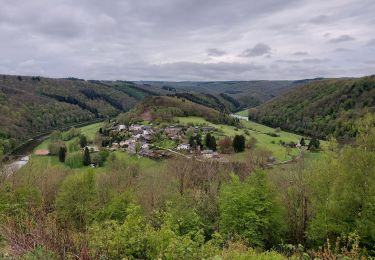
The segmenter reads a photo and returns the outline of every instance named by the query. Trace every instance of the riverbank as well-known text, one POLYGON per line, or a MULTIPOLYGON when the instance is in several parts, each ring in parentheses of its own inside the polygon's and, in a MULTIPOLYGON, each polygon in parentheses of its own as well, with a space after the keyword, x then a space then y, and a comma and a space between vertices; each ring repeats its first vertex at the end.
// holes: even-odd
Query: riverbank
POLYGON ((27 155, 32 152, 35 148, 49 137, 50 133, 56 130, 65 131, 73 127, 82 127, 104 121, 105 119, 95 119, 97 120, 88 121, 76 124, 73 124, 69 125, 59 128, 55 128, 51 129, 47 132, 41 133, 37 135, 25 142, 21 144, 17 147, 11 152, 5 155, 4 154, 3 160, 4 162, 8 162, 12 161, 15 157, 22 157, 27 155))
POLYGON ((51 132, 57 130, 65 131, 72 127, 82 127, 94 124, 99 123, 106 119, 101 119, 67 126, 65 126, 59 129, 53 129, 46 133, 40 134, 29 140, 25 142, 15 149, 14 148, 13 152, 5 156, 4 156, 3 160, 4 164, 3 168, 7 177, 23 167, 29 162, 31 155, 35 148, 39 146, 49 138, 51 132))

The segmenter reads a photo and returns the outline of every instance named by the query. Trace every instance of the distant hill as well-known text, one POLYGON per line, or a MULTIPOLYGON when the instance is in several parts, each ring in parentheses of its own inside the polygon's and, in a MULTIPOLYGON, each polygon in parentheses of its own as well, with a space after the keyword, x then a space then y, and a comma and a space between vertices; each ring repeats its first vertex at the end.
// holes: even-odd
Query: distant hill
POLYGON ((147 120, 161 123, 171 121, 174 117, 189 116, 195 116, 202 117, 211 122, 219 124, 223 124, 236 125, 237 120, 227 114, 191 101, 181 97, 169 96, 151 96, 153 97, 148 97, 134 107, 133 109, 126 113, 119 115, 119 123, 130 124, 131 122, 147 120))
POLYGON ((134 82, 141 86, 147 87, 153 91, 164 95, 168 94, 173 95, 184 94, 186 98, 195 102, 201 102, 193 99, 192 95, 202 99, 207 100, 209 106, 217 109, 221 107, 233 112, 246 108, 254 107, 271 99, 295 87, 310 81, 310 78, 302 81, 268 81, 264 80, 252 81, 228 81, 206 82, 192 82, 188 81, 184 82, 145 81, 134 82), (191 96, 187 98, 186 93, 191 96), (234 99, 236 103, 232 103, 234 99), (218 100, 212 100, 216 98, 218 100))
POLYGON ((375 76, 370 76, 357 79, 331 79, 317 80, 296 88, 257 107, 249 110, 249 115, 250 119, 271 126, 293 131, 304 134, 321 138, 325 138, 331 135, 341 139, 347 140, 353 138, 357 132, 355 121, 360 118, 366 113, 375 113, 375 76))
MULTIPOLYGON (((219 117, 231 112, 239 111, 245 108, 254 107, 286 92, 302 84, 317 80, 287 81, 248 81, 204 82, 164 82, 146 81, 142 82, 116 81, 86 80, 74 78, 56 79, 40 77, 0 75, 0 149, 5 153, 9 152, 20 143, 35 135, 54 129, 99 118, 113 117, 132 108, 138 103, 150 97, 159 96, 177 97, 173 99, 162 98, 165 100, 178 100, 173 106, 182 106, 193 103, 201 105, 200 109, 206 112, 211 109, 210 116, 202 116, 213 120, 220 121, 219 117)), ((224 121, 228 120, 224 116, 224 121)))
POLYGON ((35 77, 0 75, 0 149, 7 153, 20 143, 37 134, 42 133, 51 129, 100 118, 112 117, 134 106, 137 100, 126 93, 115 88, 110 87, 100 82, 88 81, 73 78, 65 79, 56 79, 35 77))

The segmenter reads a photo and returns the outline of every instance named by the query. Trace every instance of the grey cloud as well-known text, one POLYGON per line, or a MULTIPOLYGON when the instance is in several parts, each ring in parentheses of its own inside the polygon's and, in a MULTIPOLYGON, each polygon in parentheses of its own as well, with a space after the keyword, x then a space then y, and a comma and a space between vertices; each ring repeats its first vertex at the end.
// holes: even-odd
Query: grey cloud
POLYGON ((109 66, 105 66, 104 70, 99 72, 95 71, 95 67, 91 67, 94 72, 99 74, 92 74, 94 78, 100 78, 102 73, 106 74, 111 73, 111 79, 119 79, 118 74, 123 72, 123 77, 127 78, 129 77, 134 79, 135 75, 137 75, 135 79, 144 80, 170 80, 170 76, 171 74, 175 75, 174 80, 184 81, 191 80, 209 80, 214 78, 217 80, 228 80, 241 79, 243 80, 255 77, 259 73, 266 70, 264 66, 251 63, 226 62, 212 63, 203 63, 184 61, 176 62, 160 64, 148 64, 144 63, 127 65, 126 63, 118 66, 111 65, 109 66), (127 73, 124 75, 123 71, 127 73), (238 75, 235 77, 232 75, 238 75))
POLYGON ((308 21, 311 23, 318 24, 322 24, 326 23, 330 21, 330 17, 326 15, 321 15, 314 17, 308 21))
POLYGON ((335 51, 338 52, 346 52, 353 51, 351 49, 345 48, 336 48, 335 51))
POLYGON ((240 56, 245 57, 252 57, 261 56, 267 54, 269 54, 271 51, 271 47, 266 44, 262 43, 259 43, 254 46, 254 47, 244 50, 240 55, 240 56))
POLYGON ((326 33, 322 36, 325 38, 330 38, 332 34, 330 33, 326 33))
POLYGON ((375 5, 372 0, 347 0, 344 6, 338 0, 330 1, 267 0, 252 2, 245 0, 232 1, 224 0, 161 0, 153 1, 141 0, 135 1, 113 0, 109 1, 95 0, 61 0, 57 1, 45 0, 2 0, 0 11, 0 73, 39 75, 57 77, 75 76, 80 78, 105 79, 126 79, 130 80, 155 79, 171 80, 178 79, 222 80, 229 79, 273 79, 324 76, 344 75, 356 76, 373 70, 373 65, 366 62, 373 53, 374 39, 350 40, 356 35, 375 35, 374 21, 375 5), (336 45, 326 43, 331 41, 337 43, 347 41, 348 47, 352 52, 336 49, 336 45), (242 57, 261 57, 256 64, 250 63, 242 57), (223 63, 206 63, 213 57, 219 57, 223 63), (245 50, 241 55, 231 54, 228 50, 245 50), (306 57, 304 49, 310 51, 306 57), (315 37, 325 33, 325 37, 315 37))
POLYGON ((366 45, 366 46, 375 47, 375 38, 370 40, 369 40, 366 45))
POLYGON ((329 59, 325 58, 326 59, 312 58, 311 59, 307 59, 295 60, 282 59, 276 60, 276 62, 281 63, 297 64, 299 63, 314 64, 325 63, 329 61, 329 59))
POLYGON ((305 56, 309 54, 308 52, 303 51, 300 51, 293 53, 293 55, 298 56, 305 56))
POLYGON ((206 50, 208 56, 217 57, 223 56, 227 54, 227 52, 216 48, 210 48, 206 50))
POLYGON ((337 37, 333 38, 330 39, 330 42, 333 43, 339 43, 344 42, 351 41, 355 40, 355 38, 349 35, 345 34, 346 35, 341 35, 337 37))

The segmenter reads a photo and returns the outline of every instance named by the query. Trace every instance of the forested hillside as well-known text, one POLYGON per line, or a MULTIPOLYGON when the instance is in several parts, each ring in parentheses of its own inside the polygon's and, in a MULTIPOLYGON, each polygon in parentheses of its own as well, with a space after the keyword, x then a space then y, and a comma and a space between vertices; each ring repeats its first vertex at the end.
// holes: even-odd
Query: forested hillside
POLYGON ((321 138, 326 138, 332 135, 337 138, 346 140, 351 139, 356 136, 358 130, 355 124, 356 120, 368 112, 372 113, 375 112, 375 76, 370 76, 357 79, 339 79, 321 80, 309 83, 301 87, 296 88, 283 95, 277 97, 272 100, 249 111, 249 115, 250 119, 271 126, 293 131, 304 134, 321 138))
POLYGON ((144 120, 163 122, 167 122, 178 116, 197 116, 202 117, 211 122, 216 123, 235 125, 237 121, 236 119, 226 114, 213 109, 193 102, 181 97, 161 96, 149 97, 139 104, 133 109, 127 113, 119 115, 119 120, 121 123, 128 124, 133 120, 139 121, 144 120))
POLYGON ((3 75, 0 78, 0 149, 5 153, 10 151, 21 142, 39 133, 42 133, 51 129, 100 118, 112 117, 118 114, 122 111, 126 111, 136 103, 136 99, 121 91, 98 82, 92 82, 76 79, 54 79, 37 77, 13 76, 3 75))
POLYGON ((217 108, 223 107, 233 112, 238 111, 244 108, 254 107, 271 99, 289 90, 290 89, 313 80, 305 79, 307 80, 293 81, 269 81, 265 80, 251 81, 234 81, 200 82, 189 81, 181 82, 146 81, 136 82, 138 84, 153 89, 153 91, 163 94, 174 94, 183 93, 186 95, 195 96, 197 100, 200 98, 206 101, 209 106, 217 108))

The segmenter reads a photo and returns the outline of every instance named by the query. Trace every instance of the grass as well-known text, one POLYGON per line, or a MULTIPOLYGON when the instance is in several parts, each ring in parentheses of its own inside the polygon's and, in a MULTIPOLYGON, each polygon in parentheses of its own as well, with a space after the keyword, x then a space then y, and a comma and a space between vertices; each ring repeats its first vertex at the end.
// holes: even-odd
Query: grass
MULTIPOLYGON (((118 159, 124 162, 125 163, 134 163, 138 164, 141 170, 152 170, 154 171, 161 168, 164 164, 163 161, 157 161, 149 159, 150 158, 141 157, 134 155, 129 155, 128 153, 124 152, 116 151, 114 153, 118 159)), ((105 167, 106 166, 102 167, 105 168, 105 167)))
MULTIPOLYGON (((250 121, 241 121, 244 129, 238 129, 232 126, 226 125, 217 125, 207 121, 205 119, 198 117, 178 117, 177 119, 180 123, 184 124, 207 125, 212 126, 218 128, 222 136, 227 136, 244 135, 247 139, 253 137, 257 139, 256 147, 266 149, 272 152, 273 155, 276 159, 281 161, 291 159, 291 157, 299 154, 299 149, 293 148, 288 156, 287 149, 283 146, 278 143, 283 140, 286 143, 293 142, 297 143, 303 136, 283 131, 276 131, 275 129, 250 121), (279 137, 273 137, 266 134, 269 133, 276 133, 279 137), (246 129, 250 135, 244 134, 246 129)), ((318 158, 320 154, 318 153, 313 154, 315 155, 311 155, 312 158, 318 158)), ((241 155, 237 155, 238 158, 241 159, 241 155)), ((305 140, 309 140, 306 137, 305 140)))
POLYGON ((104 124, 103 122, 98 122, 100 123, 96 123, 92 124, 79 128, 82 134, 84 134, 87 138, 92 140, 94 139, 96 134, 99 130, 104 124))
MULTIPOLYGON (((139 164, 140 170, 145 171, 154 171, 160 169, 164 164, 163 162, 157 161, 142 157, 128 155, 126 152, 115 151, 117 152, 113 152, 119 160, 121 160, 124 164, 131 163, 139 164)), ((27 172, 31 168, 35 170, 40 169, 44 169, 48 167, 56 167, 62 169, 70 169, 66 164, 60 162, 57 156, 42 156, 32 155, 29 163, 24 166, 21 170, 27 172)), ((82 134, 84 134, 89 140, 93 140, 100 127, 102 127, 104 123, 100 122, 101 123, 96 123, 79 128, 82 134)), ((47 139, 34 149, 48 149, 48 144, 49 146, 51 140, 47 139)), ((72 169, 71 170, 75 173, 84 172, 90 167, 80 167, 82 168, 72 169)), ((107 164, 106 162, 103 167, 94 168, 93 170, 96 172, 101 172, 106 170, 107 164)), ((74 138, 66 142, 67 146, 70 142, 74 142, 76 138, 74 138)))
POLYGON ((246 109, 235 113, 236 115, 248 117, 248 109, 246 109))
MULTIPOLYGON (((266 134, 267 133, 276 133, 275 129, 250 121, 241 121, 244 128, 240 129, 227 125, 217 125, 199 117, 178 117, 177 120, 182 124, 207 125, 212 126, 218 129, 218 132, 214 134, 219 139, 225 136, 243 135, 248 139, 253 136, 257 140, 256 147, 269 150, 277 160, 281 161, 291 159, 291 157, 299 154, 298 150, 294 148, 288 156, 287 154, 286 148, 279 144, 280 139, 281 140, 287 143, 292 142, 297 142, 303 137, 299 135, 283 131, 277 131, 278 137, 273 137, 266 134), (246 135, 245 131, 246 129, 249 135, 246 135)), ((163 168, 164 163, 159 161, 155 161, 147 158, 129 155, 124 152, 116 151, 115 153, 117 157, 125 163, 137 163, 142 171, 151 171, 163 168)), ((32 163, 25 167, 27 169, 28 166, 37 167, 44 167, 51 166, 69 168, 69 167, 58 161, 57 156, 36 156, 34 155, 30 158, 32 163)), ((95 135, 103 123, 96 123, 94 124, 85 126, 80 129, 82 134, 86 135, 90 140, 94 139, 95 135)), ((239 153, 232 156, 235 160, 239 160, 241 161, 246 159, 245 153, 239 153)), ((47 149, 50 142, 48 138, 35 149, 47 149)), ((320 157, 320 153, 306 153, 306 158, 317 159, 320 157)), ((89 167, 83 167, 78 169, 73 169, 74 172, 84 171, 89 167)), ((102 167, 96 168, 95 171, 104 171, 106 168, 106 164, 102 167)), ((164 145, 168 147, 173 145, 176 146, 172 140, 171 143, 165 143, 164 145)), ((73 139, 67 142, 72 142, 75 140, 73 139)))
MULTIPOLYGON (((92 140, 94 139, 96 134, 99 130, 104 124, 105 123, 101 122, 97 123, 91 124, 77 129, 80 129, 81 134, 85 135, 88 139, 88 140, 92 140)), ((48 149, 48 145, 50 144, 50 140, 49 138, 47 139, 35 148, 35 150, 40 149, 48 149)), ((71 143, 77 140, 74 138, 66 142, 67 146, 71 143)))

